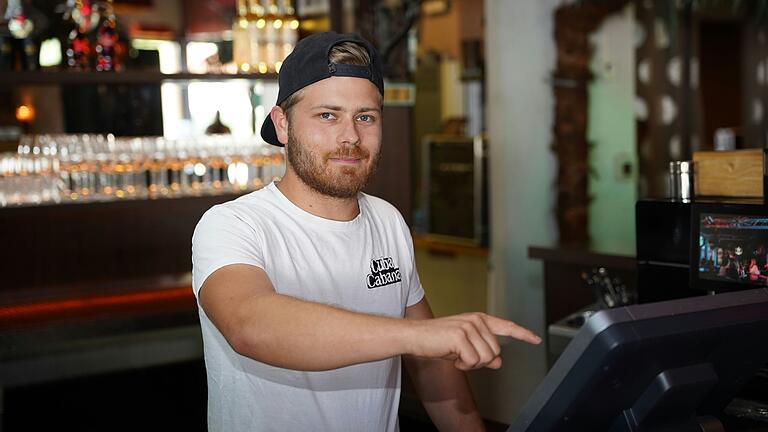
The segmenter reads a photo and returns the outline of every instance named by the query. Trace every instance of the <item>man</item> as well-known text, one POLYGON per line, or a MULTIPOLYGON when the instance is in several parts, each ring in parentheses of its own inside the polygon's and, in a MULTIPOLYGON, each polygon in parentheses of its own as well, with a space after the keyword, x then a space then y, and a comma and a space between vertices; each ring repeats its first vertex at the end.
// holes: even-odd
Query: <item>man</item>
POLYGON ((278 101, 262 127, 262 137, 269 143, 286 147, 287 165, 282 181, 211 209, 201 218, 193 238, 193 284, 200 308, 209 389, 209 430, 214 431, 396 431, 400 385, 400 356, 404 354, 408 370, 433 421, 441 430, 482 430, 482 423, 462 371, 481 367, 500 368, 500 348, 495 335, 505 335, 538 344, 538 336, 510 322, 479 313, 434 319, 417 276, 410 233, 400 214, 387 202, 360 192, 376 167, 381 143, 383 83, 380 59, 371 44, 350 34, 322 33, 302 40, 280 68, 278 101))

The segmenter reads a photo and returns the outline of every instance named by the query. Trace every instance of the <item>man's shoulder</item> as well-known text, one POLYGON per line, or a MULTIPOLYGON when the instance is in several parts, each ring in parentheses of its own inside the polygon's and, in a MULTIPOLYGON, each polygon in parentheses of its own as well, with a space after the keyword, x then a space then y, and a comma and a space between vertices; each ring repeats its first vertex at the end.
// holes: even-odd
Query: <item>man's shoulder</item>
POLYGON ((271 184, 267 186, 240 196, 232 200, 223 203, 214 207, 220 207, 228 209, 232 211, 258 211, 264 208, 267 208, 274 204, 276 198, 271 184))
POLYGON ((199 224, 208 223, 218 224, 228 221, 238 221, 245 222, 250 224, 262 219, 268 215, 270 206, 274 205, 274 199, 273 194, 266 186, 264 188, 251 192, 234 199, 213 206, 204 213, 199 224))
POLYGON ((383 199, 376 196, 364 193, 361 193, 362 201, 366 203, 369 208, 375 213, 380 215, 389 216, 393 216, 402 217, 400 211, 393 205, 387 201, 383 199))
POLYGON ((361 201, 365 203, 365 205, 368 209, 368 211, 372 216, 385 221, 394 222, 405 227, 406 225, 405 221, 400 211, 391 203, 381 198, 369 194, 361 193, 362 197, 361 201))

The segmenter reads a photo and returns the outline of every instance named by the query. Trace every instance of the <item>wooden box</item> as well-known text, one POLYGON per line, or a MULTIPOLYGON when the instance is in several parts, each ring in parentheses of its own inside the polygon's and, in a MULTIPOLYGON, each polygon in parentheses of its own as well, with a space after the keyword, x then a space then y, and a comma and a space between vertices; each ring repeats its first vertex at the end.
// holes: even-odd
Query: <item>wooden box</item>
POLYGON ((693 158, 694 162, 694 175, 695 179, 694 192, 696 196, 749 197, 763 197, 763 149, 745 149, 747 150, 723 151, 708 151, 694 152, 693 158))

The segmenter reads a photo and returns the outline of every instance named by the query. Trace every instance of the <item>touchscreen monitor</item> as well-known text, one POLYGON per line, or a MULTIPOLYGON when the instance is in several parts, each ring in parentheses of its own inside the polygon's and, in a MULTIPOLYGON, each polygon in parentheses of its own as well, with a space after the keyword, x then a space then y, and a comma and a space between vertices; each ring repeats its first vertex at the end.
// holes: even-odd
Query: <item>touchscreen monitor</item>
POLYGON ((692 237, 693 241, 691 259, 691 287, 713 291, 734 290, 768 286, 768 213, 763 206, 741 205, 722 206, 712 205, 695 206, 692 215, 692 237))

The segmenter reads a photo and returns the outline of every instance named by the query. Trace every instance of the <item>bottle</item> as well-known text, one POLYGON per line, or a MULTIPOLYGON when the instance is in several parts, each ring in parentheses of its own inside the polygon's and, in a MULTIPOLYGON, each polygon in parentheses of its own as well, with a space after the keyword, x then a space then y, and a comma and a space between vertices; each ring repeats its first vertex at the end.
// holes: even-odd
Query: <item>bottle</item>
MULTIPOLYGON (((291 0, 284 0, 284 14, 282 32, 282 51, 280 57, 280 65, 293 50, 298 40, 299 32, 299 22, 297 17, 291 0)), ((279 67, 276 67, 277 71, 279 72, 279 67)))
POLYGON ((0 71, 8 71, 14 69, 14 58, 13 39, 8 28, 8 22, 2 20, 6 15, 0 15, 0 71))
POLYGON ((277 50, 281 45, 281 33, 283 23, 279 8, 277 4, 277 0, 268 0, 266 19, 266 30, 265 34, 266 50, 266 58, 267 70, 274 73, 276 64, 280 59, 281 50, 277 50))
POLYGON ((247 0, 237 0, 237 15, 233 23, 232 35, 233 51, 233 58, 239 72, 244 72, 246 73, 251 71, 250 46, 250 39, 248 29, 248 9, 247 0))
POLYGON ((70 70, 83 71, 91 71, 90 60, 91 46, 87 35, 82 26, 77 26, 69 33, 68 40, 68 47, 66 51, 67 62, 67 66, 70 70))
POLYGON ((78 71, 91 71, 90 57, 91 53, 91 43, 87 34, 92 27, 92 11, 89 0, 77 0, 70 14, 74 25, 67 38, 66 63, 68 69, 78 71))
POLYGON ((265 11, 259 0, 248 0, 249 6, 248 25, 248 29, 250 45, 250 65, 252 70, 262 73, 267 72, 265 35, 266 27, 265 11))
POLYGON ((8 57, 10 65, 10 69, 31 70, 37 69, 38 61, 38 47, 35 43, 32 37, 32 33, 35 28, 34 22, 25 14, 24 8, 20 0, 8 0, 5 17, 8 21, 7 25, 8 31, 7 42, 10 46, 10 56, 8 57))
MULTIPOLYGON (((84 33, 88 33, 92 30, 95 29, 99 22, 100 17, 99 8, 93 7, 90 0, 75 0, 74 4, 67 14, 65 14, 65 18, 70 17, 75 24, 76 25, 82 27, 84 33)), ((70 4, 71 0, 67 2, 70 4)))
POLYGON ((112 0, 108 0, 101 22, 98 28, 95 49, 96 56, 95 63, 95 69, 100 72, 107 71, 116 71, 120 69, 120 65, 116 53, 116 49, 119 37, 116 28, 116 20, 112 4, 112 0))

